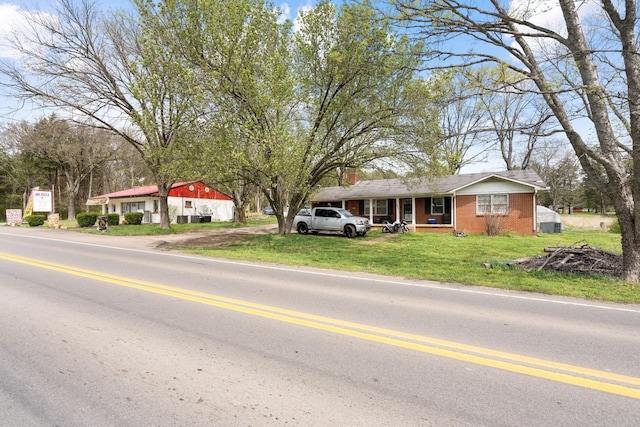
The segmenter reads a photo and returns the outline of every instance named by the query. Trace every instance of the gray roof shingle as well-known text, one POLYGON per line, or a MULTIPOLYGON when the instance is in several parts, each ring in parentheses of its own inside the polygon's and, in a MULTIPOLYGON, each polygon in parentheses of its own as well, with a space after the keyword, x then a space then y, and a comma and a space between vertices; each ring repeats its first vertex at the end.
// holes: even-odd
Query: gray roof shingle
POLYGON ((404 179, 389 179, 362 181, 348 187, 339 186, 321 188, 312 199, 312 201, 351 200, 385 197, 405 197, 422 196, 434 194, 449 194, 475 183, 492 177, 518 183, 532 187, 532 189, 543 190, 548 189, 536 172, 529 170, 512 170, 514 171, 490 172, 454 175, 438 178, 432 177, 404 179))

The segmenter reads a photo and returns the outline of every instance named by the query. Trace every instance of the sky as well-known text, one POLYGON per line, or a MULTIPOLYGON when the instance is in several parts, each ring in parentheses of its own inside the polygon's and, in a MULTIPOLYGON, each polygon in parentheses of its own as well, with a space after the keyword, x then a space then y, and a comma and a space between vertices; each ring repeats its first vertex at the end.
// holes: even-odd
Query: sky
MULTIPOLYGON (((0 0, 0 59, 11 58, 16 54, 6 45, 6 41, 9 37, 13 29, 20 29, 25 27, 23 14, 26 12, 31 13, 50 13, 58 2, 54 0, 16 0, 8 1, 0 0)), ((33 115, 32 111, 24 108, 16 112, 17 103, 0 91, 0 123, 18 121, 33 115)), ((317 2, 313 0, 288 0, 284 1, 276 0, 272 2, 283 11, 283 18, 294 20, 300 11, 311 8, 317 2)), ((132 6, 132 0, 92 0, 108 9, 126 8, 132 6)))
MULTIPOLYGON (((12 57, 13 53, 6 46, 4 42, 8 38, 10 28, 21 28, 23 20, 22 13, 27 12, 34 13, 49 12, 54 8, 57 2, 56 0, 14 0, 10 1, 0 0, 0 59, 12 57)), ((24 107, 17 111, 17 101, 7 96, 0 91, 0 126, 4 123, 10 123, 25 119, 29 120, 34 117, 40 117, 44 114, 40 111, 24 107)), ((283 17, 294 21, 300 11, 313 7, 318 2, 314 0, 271 0, 283 11, 283 17)), ((474 165, 463 170, 464 173, 505 169, 499 165, 501 161, 496 154, 486 162, 474 165)), ((131 7, 131 0, 92 0, 100 5, 104 5, 105 9, 131 7)), ((537 0, 543 4, 548 0, 537 0)), ((333 0, 339 4, 342 0, 333 0)))

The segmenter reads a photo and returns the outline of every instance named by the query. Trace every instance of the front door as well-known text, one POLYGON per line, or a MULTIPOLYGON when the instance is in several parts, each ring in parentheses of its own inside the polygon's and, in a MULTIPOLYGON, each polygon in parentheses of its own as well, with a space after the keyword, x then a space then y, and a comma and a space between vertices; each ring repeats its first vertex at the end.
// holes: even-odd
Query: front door
POLYGON ((412 203, 412 199, 403 199, 403 214, 402 219, 403 219, 409 223, 413 223, 412 203))

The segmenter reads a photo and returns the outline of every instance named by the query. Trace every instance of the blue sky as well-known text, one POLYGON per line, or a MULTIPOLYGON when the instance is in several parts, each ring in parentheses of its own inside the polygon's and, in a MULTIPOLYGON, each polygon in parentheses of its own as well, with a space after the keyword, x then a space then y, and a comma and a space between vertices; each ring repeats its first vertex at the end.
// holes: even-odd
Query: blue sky
MULTIPOLYGON (((11 29, 22 28, 23 16, 24 12, 33 13, 44 13, 51 12, 59 1, 53 0, 14 0, 8 1, 0 0, 0 59, 13 57, 13 52, 7 47, 5 42, 9 37, 11 29)), ((0 127, 4 123, 26 119, 35 114, 39 116, 43 113, 37 113, 25 108, 16 113, 17 104, 15 100, 3 94, 0 89, 0 127)), ((272 2, 283 11, 283 16, 294 21, 300 10, 311 8, 316 4, 316 0, 276 0, 272 2)), ((99 5, 103 5, 105 9, 132 7, 132 0, 94 0, 99 5)))
MULTIPOLYGON (((20 9, 32 11, 36 10, 47 11, 51 10, 58 2, 54 0, 18 0, 6 1, 0 0, 0 9, 3 13, 0 17, 0 28, 4 27, 4 23, 9 16, 6 12, 9 5, 17 7, 20 9)), ((283 1, 277 0, 271 0, 275 5, 281 8, 285 14, 290 19, 295 19, 299 10, 302 8, 312 7, 316 2, 315 0, 287 0, 283 1)), ((92 0, 99 4, 104 4, 105 8, 113 8, 128 7, 132 4, 132 0, 92 0)))
MULTIPOLYGON (((8 1, 0 0, 0 58, 3 59, 12 56, 12 52, 3 45, 8 36, 8 29, 16 26, 20 27, 21 15, 25 12, 33 13, 46 12, 53 10, 58 2, 54 0, 16 0, 8 1)), ((37 109, 33 110, 26 105, 19 109, 16 100, 3 94, 0 88, 0 128, 5 124, 25 120, 31 120, 35 117, 41 117, 43 112, 37 109)), ((282 10, 283 16, 294 21, 300 10, 311 8, 316 4, 317 0, 273 0, 274 4, 282 10)), ((100 5, 104 5, 105 9, 131 7, 132 0, 93 0, 100 5)), ((488 163, 480 167, 484 169, 496 169, 491 158, 488 163)), ((334 0, 335 3, 342 3, 342 0, 334 0)), ((468 170, 471 172, 476 170, 468 170)))

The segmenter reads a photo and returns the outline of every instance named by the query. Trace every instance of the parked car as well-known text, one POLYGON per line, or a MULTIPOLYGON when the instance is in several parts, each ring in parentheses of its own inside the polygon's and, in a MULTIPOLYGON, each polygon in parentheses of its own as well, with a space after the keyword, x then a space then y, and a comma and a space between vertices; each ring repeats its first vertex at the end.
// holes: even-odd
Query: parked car
POLYGON ((275 215, 275 212, 271 206, 268 206, 263 209, 263 214, 268 215, 275 215))
POLYGON ((328 231, 341 232, 346 236, 350 238, 357 236, 364 236, 371 228, 369 220, 363 217, 355 216, 350 212, 344 209, 328 207, 318 207, 311 210, 306 209, 302 209, 294 219, 294 226, 299 234, 305 234, 309 232, 316 233, 320 231, 328 231))

